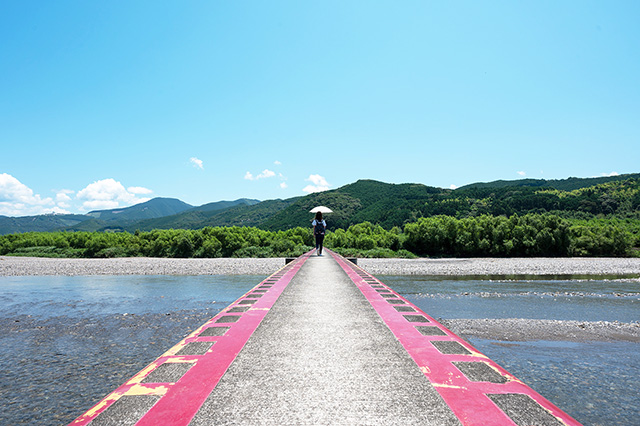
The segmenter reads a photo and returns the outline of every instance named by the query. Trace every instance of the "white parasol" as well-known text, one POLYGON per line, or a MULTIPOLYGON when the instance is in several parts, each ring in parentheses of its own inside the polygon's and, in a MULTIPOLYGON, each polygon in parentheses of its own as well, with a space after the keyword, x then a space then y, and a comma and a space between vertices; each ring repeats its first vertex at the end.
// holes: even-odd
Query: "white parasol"
POLYGON ((323 206, 318 206, 308 211, 311 213, 321 212, 322 213, 332 213, 333 211, 327 207, 323 206))

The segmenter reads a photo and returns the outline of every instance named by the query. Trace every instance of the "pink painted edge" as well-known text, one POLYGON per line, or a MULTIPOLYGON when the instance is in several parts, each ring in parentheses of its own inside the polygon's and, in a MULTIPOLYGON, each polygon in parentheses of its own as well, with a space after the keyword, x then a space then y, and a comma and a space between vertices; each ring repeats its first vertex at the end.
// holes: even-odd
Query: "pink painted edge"
POLYGON ((335 253, 327 250, 332 255, 380 316, 452 410, 464 425, 501 426, 507 424, 516 424, 486 396, 487 394, 516 393, 528 395, 563 424, 576 426, 580 423, 512 375, 444 326, 373 276, 335 253), (485 362, 509 380, 503 384, 484 382, 471 382, 451 363, 454 361, 468 361, 485 362), (360 271, 375 280, 406 303, 401 306, 410 306, 415 312, 399 312, 380 295, 356 270, 360 271), (472 355, 446 355, 437 350, 430 342, 432 340, 445 340, 456 341, 472 352, 472 355), (435 326, 444 332, 447 336, 424 336, 414 327, 420 325, 435 326), (423 315, 428 322, 416 323, 407 321, 403 315, 423 315))
POLYGON ((132 389, 148 389, 152 392, 161 386, 165 392, 151 409, 138 421, 135 425, 187 425, 191 420, 237 356, 267 313, 308 258, 312 252, 308 252, 269 276, 176 345, 163 354, 134 376, 68 425, 79 426, 86 425, 132 389), (196 362, 176 384, 138 383, 156 368, 167 361, 196 362), (257 288, 281 274, 273 286, 244 313, 227 313, 232 307, 245 306, 238 303, 257 288), (187 343, 198 341, 216 342, 206 354, 199 356, 186 355, 180 356, 174 354, 187 343), (209 327, 230 327, 224 336, 199 337, 200 332, 209 327), (220 317, 237 314, 240 318, 236 323, 215 323, 220 317))

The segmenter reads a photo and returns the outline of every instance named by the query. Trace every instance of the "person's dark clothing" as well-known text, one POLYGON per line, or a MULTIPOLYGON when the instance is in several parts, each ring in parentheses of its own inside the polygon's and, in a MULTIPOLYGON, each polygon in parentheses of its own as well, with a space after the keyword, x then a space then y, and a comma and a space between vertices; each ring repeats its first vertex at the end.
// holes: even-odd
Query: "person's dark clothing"
POLYGON ((317 254, 322 255, 324 235, 325 236, 326 223, 324 220, 320 221, 316 221, 315 218, 312 223, 314 230, 317 254), (319 224, 321 226, 315 226, 319 224))

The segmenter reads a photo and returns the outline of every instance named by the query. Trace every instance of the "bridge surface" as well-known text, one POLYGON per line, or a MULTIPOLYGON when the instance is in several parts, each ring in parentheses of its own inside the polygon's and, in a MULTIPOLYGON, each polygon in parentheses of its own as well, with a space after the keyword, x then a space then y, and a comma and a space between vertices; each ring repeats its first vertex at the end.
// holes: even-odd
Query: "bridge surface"
POLYGON ((72 425, 209 425, 213 424, 318 425, 410 425, 575 425, 579 423, 381 282, 357 266, 327 250, 322 258, 308 253, 277 271, 164 354, 73 422, 72 425))

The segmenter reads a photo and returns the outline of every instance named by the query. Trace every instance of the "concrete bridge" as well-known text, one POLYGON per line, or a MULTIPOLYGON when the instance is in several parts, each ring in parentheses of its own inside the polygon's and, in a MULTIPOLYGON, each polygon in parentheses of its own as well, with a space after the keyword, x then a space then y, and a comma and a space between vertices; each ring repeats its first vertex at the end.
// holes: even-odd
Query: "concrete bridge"
POLYGON ((579 423, 374 277, 345 259, 327 250, 323 258, 307 253, 284 266, 168 351, 73 422, 72 425, 210 425, 214 424, 317 425, 558 425, 575 425, 579 423))

